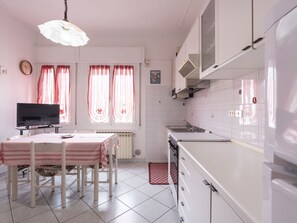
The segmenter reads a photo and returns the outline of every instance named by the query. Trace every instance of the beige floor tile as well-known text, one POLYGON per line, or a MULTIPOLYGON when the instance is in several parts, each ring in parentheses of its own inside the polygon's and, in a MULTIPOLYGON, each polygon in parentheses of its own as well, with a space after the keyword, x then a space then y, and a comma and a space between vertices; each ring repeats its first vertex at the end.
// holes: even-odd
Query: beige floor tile
POLYGON ((132 210, 131 210, 127 212, 118 217, 110 222, 111 223, 148 223, 148 221, 138 214, 132 210))
POLYGON ((150 199, 146 201, 135 207, 134 210, 139 214, 149 221, 152 222, 159 218, 169 210, 169 208, 162 204, 152 199, 150 199))
POLYGON ((59 221, 63 222, 67 220, 71 219, 79 215, 84 213, 89 210, 89 207, 81 200, 77 201, 73 201, 68 203, 66 203, 66 208, 62 208, 61 206, 58 207, 53 209, 53 210, 59 221))
POLYGON ((91 210, 90 210, 86 212, 73 218, 66 221, 65 223, 103 223, 105 222, 91 210))
POLYGON ((108 222, 121 215, 130 209, 129 207, 118 200, 116 199, 111 199, 113 200, 103 203, 105 204, 100 205, 97 207, 93 208, 97 215, 106 222, 108 222))
POLYGON ((132 191, 126 193, 116 198, 119 200, 130 207, 131 208, 132 208, 146 200, 150 198, 146 195, 136 190, 132 190, 132 191))

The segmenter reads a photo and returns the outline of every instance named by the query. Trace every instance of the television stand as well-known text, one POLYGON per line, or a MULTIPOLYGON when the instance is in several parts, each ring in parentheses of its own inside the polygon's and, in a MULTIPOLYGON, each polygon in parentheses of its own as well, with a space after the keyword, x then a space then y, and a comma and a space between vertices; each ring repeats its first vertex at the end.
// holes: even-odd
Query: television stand
POLYGON ((50 129, 54 128, 55 129, 55 133, 58 133, 59 132, 59 128, 61 128, 61 126, 56 126, 51 125, 47 126, 33 126, 19 127, 15 128, 20 131, 20 135, 23 135, 23 132, 26 131, 32 130, 45 129, 50 129))

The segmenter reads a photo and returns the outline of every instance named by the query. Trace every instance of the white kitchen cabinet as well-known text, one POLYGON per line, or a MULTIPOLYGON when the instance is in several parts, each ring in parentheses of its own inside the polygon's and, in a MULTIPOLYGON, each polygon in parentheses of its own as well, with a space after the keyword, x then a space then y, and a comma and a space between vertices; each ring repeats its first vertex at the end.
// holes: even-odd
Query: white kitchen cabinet
POLYGON ((184 77, 178 72, 179 68, 179 67, 183 62, 185 58, 186 53, 185 49, 185 45, 183 45, 180 49, 177 56, 176 55, 175 64, 175 89, 177 94, 186 88, 186 81, 184 77))
MULTIPOLYGON (((188 59, 189 58, 189 54, 198 54, 199 52, 199 17, 197 17, 187 37, 179 51, 179 52, 176 58, 176 71, 175 75, 176 91, 177 93, 182 91, 188 87, 188 85, 192 83, 193 81, 186 78, 182 76, 179 72, 179 70, 182 66, 188 59)), ((193 75, 192 75, 190 79, 198 79, 199 75, 198 71, 193 75)))
POLYGON ((252 6, 251 1, 241 0, 210 0, 210 1, 201 16, 201 55, 201 71, 203 76, 215 69, 233 57, 241 53, 251 47, 252 27, 252 6))
POLYGON ((253 42, 255 45, 256 48, 257 46, 261 41, 261 45, 264 41, 262 41, 265 35, 265 29, 264 25, 265 21, 265 17, 266 17, 268 12, 280 1, 278 0, 253 0, 253 42))
POLYGON ((191 54, 199 54, 200 50, 199 49, 199 17, 197 17, 187 37, 185 41, 186 55, 191 54))
POLYGON ((280 0, 211 0, 201 15, 201 35, 200 39, 201 57, 201 64, 200 77, 203 79, 233 79, 252 72, 260 68, 264 68, 264 47, 260 48, 263 44, 265 14, 280 0), (209 35, 214 36, 212 42, 209 41, 209 35), (212 25, 206 20, 214 20, 212 25), (209 54, 209 49, 213 50, 209 54))
POLYGON ((178 206, 181 219, 183 219, 185 223, 190 222, 188 223, 197 222, 210 222, 210 189, 203 183, 203 179, 204 180, 200 174, 194 167, 190 160, 191 158, 187 155, 181 150, 179 155, 180 159, 179 164, 179 199, 178 206))
POLYGON ((203 176, 205 173, 199 172, 203 169, 198 169, 192 158, 180 147, 179 154, 179 191, 178 208, 181 222, 186 223, 202 222, 205 223, 220 223, 224 222, 233 223, 244 223, 241 219, 236 213, 220 195, 219 188, 215 188, 211 183, 206 180, 203 176))
POLYGON ((235 212, 221 196, 218 192, 213 192, 212 195, 212 209, 211 213, 212 213, 211 223, 220 223, 224 222, 229 223, 243 223, 243 221, 241 219, 235 212))

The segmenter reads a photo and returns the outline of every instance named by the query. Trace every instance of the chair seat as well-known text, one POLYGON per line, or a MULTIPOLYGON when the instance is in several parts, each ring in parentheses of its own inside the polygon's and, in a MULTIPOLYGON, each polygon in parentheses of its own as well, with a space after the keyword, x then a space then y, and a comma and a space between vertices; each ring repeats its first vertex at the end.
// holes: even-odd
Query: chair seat
POLYGON ((18 165, 17 167, 18 171, 20 171, 26 169, 30 167, 29 165, 18 165))
MULTIPOLYGON (((40 175, 46 177, 50 177, 55 176, 60 170, 61 172, 61 166, 59 165, 42 165, 37 167, 36 166, 35 171, 40 175)), ((74 170, 75 166, 69 165, 67 166, 66 167, 67 172, 70 172, 73 168, 74 170)))
MULTIPOLYGON (((107 159, 107 164, 109 164, 109 154, 106 155, 107 159)), ((117 157, 113 154, 112 156, 112 160, 115 160, 116 158, 117 157)), ((102 167, 102 163, 99 162, 99 169, 103 168, 102 167)), ((89 165, 90 168, 94 169, 94 165, 89 165)))

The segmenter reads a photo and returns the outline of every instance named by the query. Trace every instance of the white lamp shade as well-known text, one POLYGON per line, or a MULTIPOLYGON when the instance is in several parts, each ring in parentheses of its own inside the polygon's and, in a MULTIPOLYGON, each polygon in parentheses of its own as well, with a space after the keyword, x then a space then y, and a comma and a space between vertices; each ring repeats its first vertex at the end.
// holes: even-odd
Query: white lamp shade
POLYGON ((82 46, 86 45, 89 39, 83 31, 72 23, 62 20, 52 20, 38 26, 40 33, 48 39, 56 43, 59 43, 66 46, 82 46))

